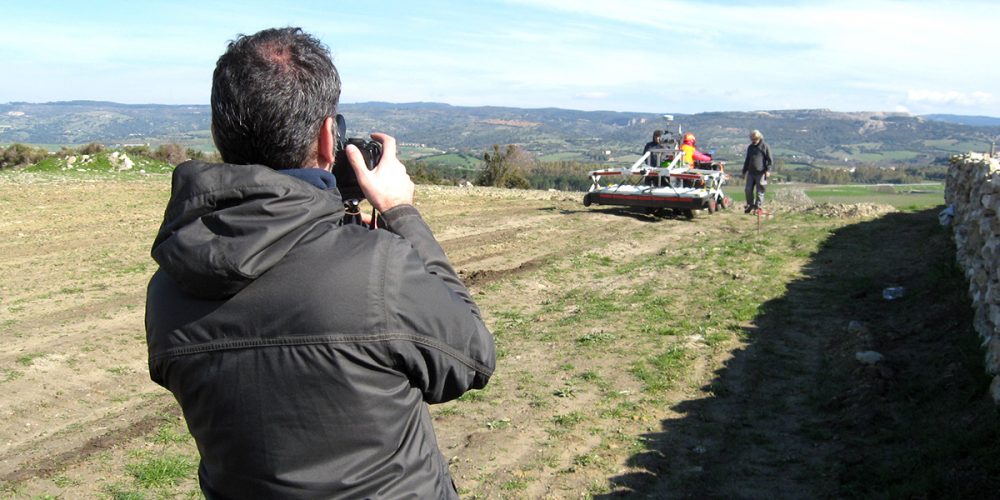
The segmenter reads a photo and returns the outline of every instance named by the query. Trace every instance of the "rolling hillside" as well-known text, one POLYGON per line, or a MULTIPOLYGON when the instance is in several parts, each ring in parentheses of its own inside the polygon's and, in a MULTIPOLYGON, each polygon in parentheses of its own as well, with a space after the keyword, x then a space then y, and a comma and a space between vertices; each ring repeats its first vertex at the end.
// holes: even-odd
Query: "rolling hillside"
MULTIPOLYGON (((378 130, 393 134, 415 152, 414 157, 451 152, 480 156, 490 145, 516 143, 543 159, 593 161, 607 159, 626 161, 635 157, 655 129, 694 131, 701 149, 714 150, 720 159, 741 158, 749 129, 761 129, 774 150, 787 162, 820 166, 837 165, 925 165, 945 162, 950 155, 971 150, 988 151, 991 141, 1000 134, 1000 125, 978 126, 924 118, 901 113, 869 112, 845 113, 819 109, 746 112, 721 112, 673 115, 674 121, 668 124, 660 114, 601 111, 580 111, 552 108, 462 107, 436 103, 344 103, 340 110, 346 116, 351 136, 378 130)), ((37 104, 29 103, 0 103, 0 143, 24 143, 56 146, 96 142, 120 144, 179 142, 185 146, 211 150, 209 106, 127 105, 107 102, 75 101, 37 104)))

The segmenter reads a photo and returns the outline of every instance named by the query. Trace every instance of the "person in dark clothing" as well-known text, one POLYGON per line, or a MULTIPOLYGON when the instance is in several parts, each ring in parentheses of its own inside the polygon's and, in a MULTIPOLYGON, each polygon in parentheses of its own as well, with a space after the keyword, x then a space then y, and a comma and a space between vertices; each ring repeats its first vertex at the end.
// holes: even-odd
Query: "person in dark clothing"
POLYGON ((746 202, 745 213, 750 213, 763 207, 764 198, 766 190, 767 180, 770 175, 770 168, 773 163, 772 157, 769 147, 763 140, 763 136, 759 130, 753 130, 750 135, 751 142, 748 146, 742 172, 746 180, 745 189, 746 202))
POLYGON ((656 151, 664 147, 662 143, 663 141, 663 130, 655 130, 652 137, 652 140, 644 146, 643 154, 650 152, 650 154, 646 161, 646 164, 652 167, 659 167, 663 155, 662 151, 656 151))
POLYGON ((330 170, 335 158, 335 119, 341 81, 324 45, 298 28, 282 28, 236 38, 216 63, 211 96, 213 138, 225 164, 189 161, 176 167, 162 224, 151 249, 158 266, 147 287, 146 324, 150 377, 175 395, 200 454, 199 479, 206 498, 458 498, 436 439, 427 405, 448 401, 486 385, 495 367, 495 345, 477 307, 412 202, 414 186, 396 155, 396 141, 386 134, 371 134, 383 147, 381 161, 370 172, 355 145, 345 149, 364 195, 390 228, 371 230, 358 224, 344 224, 344 204, 330 170))

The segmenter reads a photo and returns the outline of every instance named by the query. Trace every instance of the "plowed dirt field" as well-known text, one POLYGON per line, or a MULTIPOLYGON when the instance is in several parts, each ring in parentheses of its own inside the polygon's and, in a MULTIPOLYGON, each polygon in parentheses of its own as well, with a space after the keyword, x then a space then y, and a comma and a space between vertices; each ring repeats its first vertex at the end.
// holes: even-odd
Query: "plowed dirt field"
MULTIPOLYGON (((927 214, 870 214, 866 217, 827 217, 813 212, 781 213, 762 221, 738 212, 703 213, 692 219, 657 218, 612 208, 583 208, 580 193, 418 186, 416 203, 483 310, 499 348, 497 372, 487 388, 431 409, 441 448, 464 498, 564 498, 623 494, 654 497, 810 498, 840 495, 869 443, 849 440, 870 412, 863 406, 889 391, 918 362, 895 356, 889 373, 865 373, 852 358, 871 341, 846 333, 849 320, 867 321, 878 331, 880 313, 908 305, 883 302, 878 292, 884 284, 918 286, 921 274, 907 268, 909 256, 885 245, 879 260, 841 269, 838 255, 872 251, 872 246, 836 250, 843 231, 889 219, 917 247, 947 255, 949 242, 927 214)), ((169 176, 59 178, 6 174, 0 184, 0 497, 122 498, 197 497, 197 451, 171 396, 148 379, 143 321, 146 283, 156 266, 148 254, 169 192, 169 176)), ((972 355, 949 360, 974 367, 954 376, 976 378, 972 355)), ((882 330, 920 332, 921 327, 905 322, 882 330)), ((965 322, 948 328, 975 341, 965 322)), ((894 418, 898 410, 880 410, 894 418)))

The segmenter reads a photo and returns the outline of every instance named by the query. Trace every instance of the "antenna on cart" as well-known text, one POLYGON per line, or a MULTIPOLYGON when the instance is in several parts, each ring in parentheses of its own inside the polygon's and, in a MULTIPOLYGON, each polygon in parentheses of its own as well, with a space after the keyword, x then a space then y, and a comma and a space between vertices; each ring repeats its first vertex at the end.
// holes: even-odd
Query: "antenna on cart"
MULTIPOLYGON (((671 124, 674 120, 674 116, 671 114, 665 114, 661 117, 669 124, 671 124)), ((682 135, 681 125, 678 125, 678 135, 682 135)))

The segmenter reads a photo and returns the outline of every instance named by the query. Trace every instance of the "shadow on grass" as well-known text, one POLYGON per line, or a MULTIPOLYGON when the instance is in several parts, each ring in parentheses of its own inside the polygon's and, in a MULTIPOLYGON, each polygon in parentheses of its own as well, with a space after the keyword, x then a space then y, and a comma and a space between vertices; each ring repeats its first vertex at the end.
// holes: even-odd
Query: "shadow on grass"
POLYGON ((988 386, 963 275, 955 263, 950 231, 937 225, 936 208, 913 213, 896 213, 833 230, 802 271, 804 277, 788 284, 786 294, 762 305, 752 327, 745 328, 745 344, 728 358, 705 390, 709 397, 681 402, 672 408, 681 416, 661 422, 661 430, 644 435, 644 450, 628 459, 634 472, 610 478, 611 497, 628 495, 655 498, 991 498, 1000 490, 1000 417, 988 394, 988 386), (858 362, 856 352, 875 351, 885 358, 872 366, 858 362), (906 287, 904 298, 884 300, 883 289, 892 286, 906 287))

